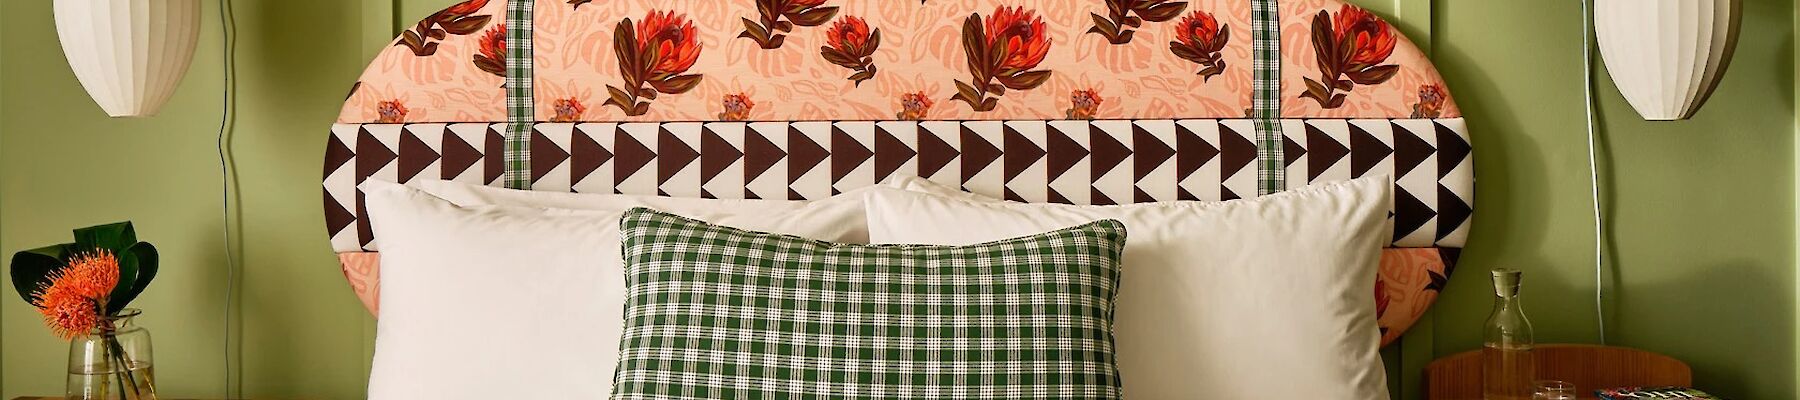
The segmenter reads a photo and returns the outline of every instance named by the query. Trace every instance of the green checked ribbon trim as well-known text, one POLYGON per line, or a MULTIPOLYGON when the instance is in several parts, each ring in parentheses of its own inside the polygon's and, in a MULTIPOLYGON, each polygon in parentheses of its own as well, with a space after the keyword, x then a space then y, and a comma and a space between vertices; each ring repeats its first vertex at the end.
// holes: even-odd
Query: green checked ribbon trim
POLYGON ((1279 12, 1278 0, 1252 0, 1252 23, 1254 60, 1253 64, 1254 74, 1253 89, 1254 95, 1250 117, 1255 120, 1258 168, 1257 176, 1259 196, 1280 192, 1285 186, 1284 156, 1280 118, 1280 69, 1281 65, 1279 12))
POLYGON ((506 187, 516 189, 531 189, 530 164, 530 138, 535 117, 533 95, 533 8, 534 0, 512 0, 507 2, 506 15, 506 62, 507 75, 505 79, 506 101, 508 119, 504 147, 504 171, 503 178, 506 187))

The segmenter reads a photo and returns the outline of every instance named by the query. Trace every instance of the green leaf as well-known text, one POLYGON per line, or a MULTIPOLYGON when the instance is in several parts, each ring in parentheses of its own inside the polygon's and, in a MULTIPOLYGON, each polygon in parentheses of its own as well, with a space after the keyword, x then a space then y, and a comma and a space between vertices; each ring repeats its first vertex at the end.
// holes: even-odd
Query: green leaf
MULTIPOLYGON (((122 292, 116 289, 113 293, 108 308, 108 314, 116 314, 125 308, 142 293, 153 280, 159 269, 159 253, 152 244, 145 242, 139 242, 129 248, 126 252, 121 254, 121 274, 123 274, 124 259, 128 257, 134 260, 136 273, 128 289, 122 292)), ((122 277, 118 288, 127 288, 126 282, 122 277)))
POLYGON ((130 300, 119 301, 123 298, 136 296, 132 292, 135 287, 140 269, 140 260, 134 254, 127 252, 114 253, 118 263, 119 278, 116 285, 108 295, 108 302, 105 306, 105 312, 109 315, 115 314, 118 310, 123 308, 123 304, 130 300))
POLYGON ((15 253, 10 266, 10 272, 15 289, 26 302, 33 305, 37 303, 35 293, 40 286, 47 284, 49 275, 54 271, 66 265, 63 258, 71 244, 60 244, 15 253))
POLYGON ((73 232, 76 246, 86 248, 98 248, 110 250, 116 253, 122 251, 138 242, 131 222, 128 221, 76 229, 73 232))

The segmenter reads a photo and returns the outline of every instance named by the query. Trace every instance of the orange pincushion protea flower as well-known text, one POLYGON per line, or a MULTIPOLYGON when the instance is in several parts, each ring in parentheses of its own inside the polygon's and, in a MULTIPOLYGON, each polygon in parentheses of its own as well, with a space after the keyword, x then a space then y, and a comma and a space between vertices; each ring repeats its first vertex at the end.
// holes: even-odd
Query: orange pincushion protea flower
POLYGON ((1002 6, 985 19, 985 38, 989 49, 999 49, 997 69, 1008 70, 1026 70, 1034 68, 1046 58, 1050 43, 1044 23, 1035 13, 1020 6, 1010 8, 1002 6))
POLYGON ((110 294, 119 282, 119 266, 117 258, 110 251, 100 250, 93 253, 77 255, 70 260, 67 266, 52 273, 48 285, 40 288, 36 305, 44 317, 46 325, 60 338, 69 339, 88 333, 96 327, 102 314, 100 308, 105 305, 110 294))

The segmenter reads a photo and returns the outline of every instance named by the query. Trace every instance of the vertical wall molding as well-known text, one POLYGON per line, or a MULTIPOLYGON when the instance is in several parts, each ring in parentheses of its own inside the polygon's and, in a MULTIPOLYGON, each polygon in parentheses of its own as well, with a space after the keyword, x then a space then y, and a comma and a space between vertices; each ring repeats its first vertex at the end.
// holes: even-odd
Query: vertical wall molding
POLYGON ((361 16, 360 22, 361 34, 361 55, 363 60, 373 60, 378 53, 387 47, 399 30, 402 23, 398 21, 399 0, 392 1, 361 1, 361 16))

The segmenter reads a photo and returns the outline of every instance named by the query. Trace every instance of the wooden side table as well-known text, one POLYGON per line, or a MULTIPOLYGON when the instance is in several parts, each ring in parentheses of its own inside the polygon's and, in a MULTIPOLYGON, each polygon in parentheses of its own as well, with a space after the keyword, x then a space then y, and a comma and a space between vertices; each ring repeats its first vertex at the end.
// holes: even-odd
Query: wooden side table
MULTIPOLYGON (((1536 373, 1543 378, 1570 382, 1575 385, 1581 399, 1594 399, 1594 390, 1628 386, 1691 386, 1691 368, 1681 361, 1665 355, 1636 349, 1591 345, 1559 344, 1537 345, 1533 351, 1536 373)), ((1425 368, 1426 400, 1481 399, 1482 363, 1480 350, 1451 355, 1432 362, 1425 368)))

